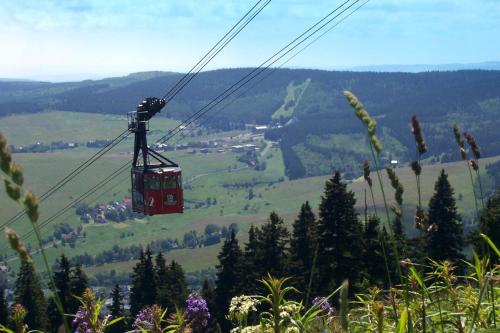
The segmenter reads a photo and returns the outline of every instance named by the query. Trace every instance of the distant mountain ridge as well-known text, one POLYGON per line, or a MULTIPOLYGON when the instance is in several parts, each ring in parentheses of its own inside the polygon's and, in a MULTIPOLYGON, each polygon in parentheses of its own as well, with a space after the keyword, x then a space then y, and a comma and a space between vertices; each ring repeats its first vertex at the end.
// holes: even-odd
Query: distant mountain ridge
MULTIPOLYGON (((476 136, 485 156, 500 155, 500 116, 500 71, 480 70, 410 73, 335 71, 300 69, 279 69, 223 109, 224 102, 209 113, 210 117, 200 119, 205 125, 224 130, 242 128, 247 124, 289 125, 268 131, 267 137, 280 142, 288 177, 293 178, 324 174, 336 167, 355 176, 362 160, 369 157, 365 140, 365 130, 346 102, 342 92, 347 89, 354 92, 378 121, 379 134, 385 147, 383 159, 411 160, 414 156, 414 143, 409 128, 409 120, 414 113, 421 120, 429 147, 428 158, 441 161, 450 161, 459 157, 450 127, 456 123, 476 136)), ((133 109, 144 97, 153 96, 161 97, 184 75, 179 73, 147 72, 122 77, 91 81, 60 83, 34 82, 0 82, 0 116, 21 112, 26 113, 55 110, 98 113, 125 114, 133 109)), ((252 71, 252 68, 237 68, 203 72, 172 100, 161 114, 178 119, 185 119, 202 108, 223 91, 252 71)))
POLYGON ((490 62, 468 63, 435 64, 425 64, 393 65, 387 64, 389 65, 356 66, 343 68, 345 70, 365 72, 367 71, 380 72, 401 72, 414 73, 434 71, 447 71, 470 70, 500 70, 500 61, 488 61, 490 62))

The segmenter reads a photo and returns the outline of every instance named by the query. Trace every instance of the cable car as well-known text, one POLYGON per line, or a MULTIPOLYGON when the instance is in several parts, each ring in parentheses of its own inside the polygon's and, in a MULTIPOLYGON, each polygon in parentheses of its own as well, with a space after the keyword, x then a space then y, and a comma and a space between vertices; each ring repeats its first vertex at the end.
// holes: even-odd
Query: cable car
POLYGON ((134 151, 131 171, 132 193, 132 210, 146 215, 153 215, 179 213, 183 213, 184 207, 182 181, 182 170, 177 164, 152 149, 148 147, 146 135, 149 130, 149 120, 165 106, 165 100, 151 97, 146 99, 137 107, 137 111, 128 112, 128 130, 135 133, 134 142, 134 151), (143 158, 138 158, 140 153, 143 158))

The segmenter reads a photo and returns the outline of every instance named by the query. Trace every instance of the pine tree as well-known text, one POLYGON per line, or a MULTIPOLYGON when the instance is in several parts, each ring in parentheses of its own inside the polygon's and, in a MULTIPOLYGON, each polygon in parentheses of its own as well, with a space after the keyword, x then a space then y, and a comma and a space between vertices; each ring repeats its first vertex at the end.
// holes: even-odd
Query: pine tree
POLYGON ((260 230, 258 233, 258 244, 255 263, 257 272, 259 272, 259 278, 265 277, 268 273, 276 277, 282 277, 286 274, 285 270, 286 260, 286 248, 290 236, 288 231, 284 225, 284 221, 274 212, 272 212, 267 223, 261 226, 260 230))
POLYGON ((259 229, 251 225, 248 234, 248 240, 246 244, 245 242, 244 255, 243 253, 244 260, 241 261, 241 268, 242 272, 241 281, 241 292, 244 294, 255 294, 259 285, 258 279, 260 278, 256 263, 257 254, 258 246, 258 237, 259 229))
POLYGON ((288 273, 295 278, 292 281, 297 288, 304 291, 307 286, 310 276, 315 248, 315 233, 316 223, 315 216, 308 202, 307 202, 302 205, 298 217, 294 222, 292 235, 290 243, 288 273))
POLYGON ((319 208, 318 235, 318 270, 316 288, 319 293, 325 295, 341 284, 344 279, 348 279, 350 284, 350 291, 354 293, 363 273, 363 267, 361 263, 362 252, 362 228, 358 219, 358 215, 354 207, 356 201, 352 191, 347 191, 346 185, 342 183, 340 174, 338 170, 331 179, 326 182, 325 189, 319 208))
POLYGON ((231 298, 240 293, 240 288, 241 262, 243 255, 233 230, 230 237, 224 241, 221 251, 218 256, 219 263, 216 268, 217 270, 217 279, 216 283, 215 296, 217 307, 216 317, 224 333, 229 331, 230 324, 225 317, 229 308, 231 298))
POLYGON ((77 264, 74 268, 70 274, 70 282, 71 300, 67 303, 68 307, 64 309, 70 313, 76 313, 77 309, 81 305, 79 300, 74 297, 82 297, 83 293, 89 286, 88 278, 84 272, 83 272, 81 264, 77 264))
POLYGON ((22 304, 28 312, 25 319, 25 323, 32 329, 42 330, 42 331, 46 329, 48 324, 47 317, 47 305, 41 288, 41 284, 36 274, 35 269, 32 263, 23 259, 15 285, 14 298, 15 303, 22 304))
POLYGON ((7 301, 5 297, 5 289, 3 285, 1 285, 0 288, 0 324, 7 325, 7 321, 9 316, 8 306, 7 301))
POLYGON ((429 220, 429 224, 428 233, 426 238, 428 255, 431 259, 438 261, 447 260, 459 265, 461 259, 465 259, 462 252, 464 244, 463 228, 460 215, 458 214, 455 200, 453 196, 454 192, 448 180, 447 174, 442 170, 438 179, 435 185, 435 191, 429 202, 428 216, 429 220))
MULTIPOLYGON (((123 299, 122 291, 119 285, 115 283, 115 286, 111 293, 110 297, 112 298, 112 304, 108 308, 109 312, 113 319, 124 316, 123 299)), ((125 323, 123 319, 122 320, 109 327, 106 331, 106 333, 121 333, 126 331, 125 323)))

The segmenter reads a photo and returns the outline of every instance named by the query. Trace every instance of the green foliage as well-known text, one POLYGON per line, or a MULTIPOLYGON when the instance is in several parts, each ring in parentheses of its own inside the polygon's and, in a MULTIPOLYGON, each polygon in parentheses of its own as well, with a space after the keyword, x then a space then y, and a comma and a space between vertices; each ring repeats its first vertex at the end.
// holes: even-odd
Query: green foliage
MULTIPOLYGON (((122 290, 118 284, 116 284, 112 291, 110 295, 112 302, 108 308, 110 315, 114 318, 120 318, 124 317, 123 298, 122 290)), ((125 324, 124 320, 122 320, 109 327, 106 331, 106 333, 121 333, 125 331, 125 324)))
POLYGON ((231 298, 239 293, 240 289, 242 273, 241 261, 243 257, 243 254, 233 231, 230 238, 225 240, 221 250, 218 256, 219 262, 217 266, 217 276, 215 292, 215 297, 217 305, 217 320, 224 331, 228 331, 229 323, 225 317, 225 315, 229 308, 229 302, 231 298))
POLYGON ((307 285, 309 279, 313 264, 315 237, 316 239, 316 219, 308 201, 301 206, 301 207, 298 217, 294 222, 292 236, 290 240, 290 246, 288 254, 289 258, 288 269, 289 274, 293 276, 292 283, 295 286, 303 286, 307 285))
POLYGON ((430 200, 428 217, 429 227, 426 239, 427 245, 427 255, 432 259, 438 261, 448 260, 456 264, 460 264, 460 260, 464 259, 463 250, 464 242, 463 229, 460 216, 457 211, 456 203, 454 197, 454 192, 448 180, 447 175, 443 169, 435 185, 435 194, 430 200))
POLYGON ((141 251, 141 253, 139 261, 134 268, 134 271, 132 277, 132 284, 130 298, 130 313, 134 316, 145 306, 154 304, 156 300, 157 289, 154 268, 152 260, 152 252, 148 247, 145 251, 141 251))
POLYGON ((42 330, 46 329, 48 327, 47 312, 47 306, 42 289, 41 284, 34 267, 32 263, 24 260, 21 265, 15 285, 14 296, 15 303, 22 304, 27 311, 27 314, 25 318, 25 323, 30 327, 42 330))
POLYGON ((361 280, 362 275, 361 264, 361 260, 363 251, 362 244, 362 228, 358 218, 358 214, 354 207, 356 201, 353 192, 347 190, 346 184, 342 183, 340 173, 336 172, 332 178, 326 182, 324 193, 319 208, 319 217, 317 230, 318 254, 318 280, 316 285, 318 289, 318 293, 324 295, 336 285, 338 285, 345 279, 349 279, 354 288, 361 280))

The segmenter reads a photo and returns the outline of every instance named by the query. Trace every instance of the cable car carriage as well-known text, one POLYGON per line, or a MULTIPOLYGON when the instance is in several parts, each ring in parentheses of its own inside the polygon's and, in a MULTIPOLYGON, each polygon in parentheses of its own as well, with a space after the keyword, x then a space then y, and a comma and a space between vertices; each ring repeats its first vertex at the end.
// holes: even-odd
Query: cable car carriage
POLYGON ((149 130, 149 120, 165 106, 165 100, 156 98, 147 98, 137 107, 137 111, 128 112, 128 129, 135 134, 134 143, 134 150, 133 161, 131 170, 132 192, 132 211, 148 215, 166 214, 177 213, 183 213, 184 206, 183 199, 182 176, 181 168, 174 162, 148 147, 146 135, 149 130), (142 158, 138 158, 141 151, 142 158))

